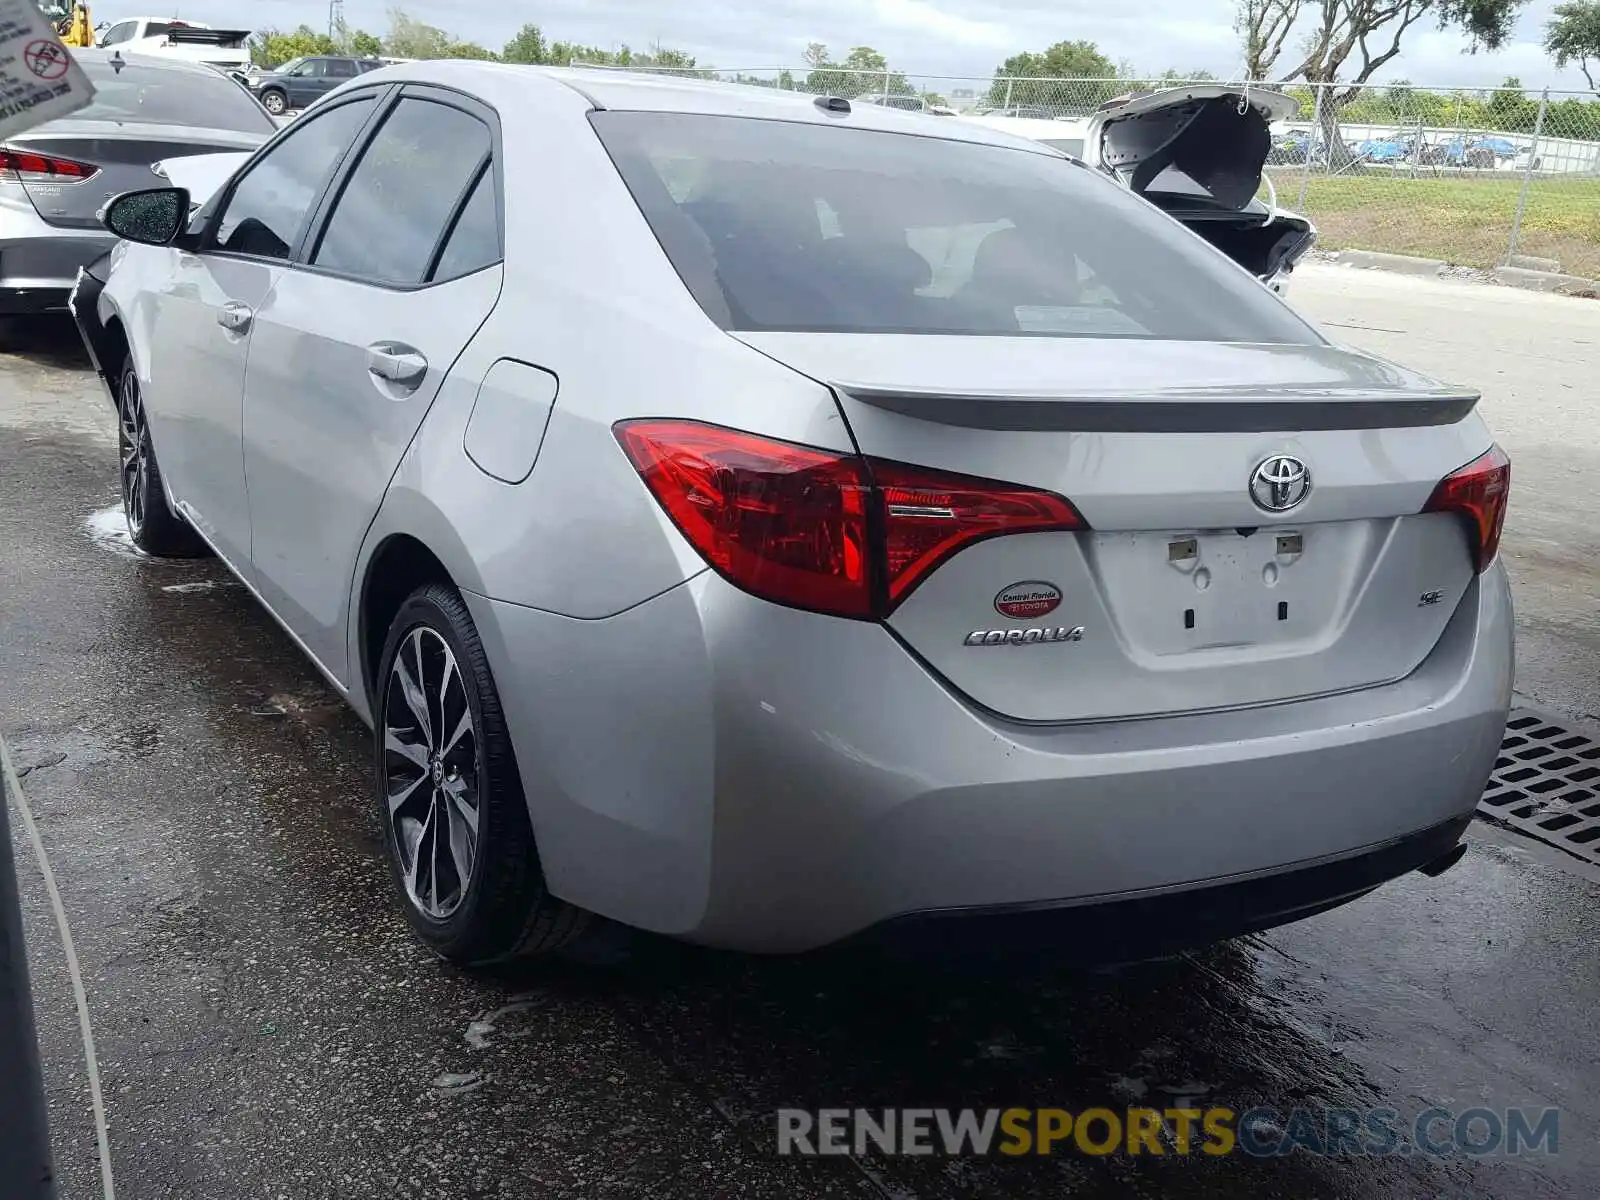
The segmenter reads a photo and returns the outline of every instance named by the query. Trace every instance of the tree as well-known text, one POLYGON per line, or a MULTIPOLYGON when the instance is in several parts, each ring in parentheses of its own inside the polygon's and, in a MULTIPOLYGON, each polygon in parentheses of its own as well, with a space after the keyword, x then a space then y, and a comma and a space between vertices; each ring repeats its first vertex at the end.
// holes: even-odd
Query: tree
POLYGON ((1554 19, 1547 25, 1544 47, 1553 57, 1557 67, 1564 69, 1569 63, 1576 62, 1591 90, 1597 90, 1597 85, 1590 65, 1591 59, 1600 64, 1600 0, 1567 0, 1554 8, 1554 19))
POLYGON ((805 58, 810 69, 802 89, 813 94, 851 98, 874 92, 903 95, 916 94, 903 73, 892 71, 883 55, 870 47, 862 46, 853 47, 842 62, 832 63, 826 45, 814 42, 807 47, 805 58))
POLYGON ((276 67, 298 57, 339 53, 339 49, 328 36, 302 24, 293 31, 263 30, 253 36, 251 48, 252 62, 263 67, 276 67))
POLYGON ((348 51, 353 55, 364 58, 374 58, 380 56, 383 52, 382 40, 377 36, 364 30, 357 30, 350 36, 348 44, 348 51))
POLYGON ((550 62, 548 55, 548 48, 541 29, 538 25, 530 23, 524 25, 512 39, 505 44, 501 56, 504 61, 512 63, 539 64, 550 62))
POLYGON ((1268 78, 1303 4, 1303 0, 1240 0, 1234 27, 1241 36, 1243 44, 1245 80, 1258 81, 1268 78))
POLYGON ((1407 30, 1426 17, 1436 18, 1440 28, 1455 28, 1468 37, 1469 49, 1498 49, 1509 36, 1524 0, 1239 0, 1238 23, 1252 77, 1262 81, 1275 73, 1289 27, 1295 26, 1303 12, 1313 22, 1300 56, 1289 69, 1278 73, 1281 84, 1300 79, 1322 87, 1321 132, 1336 168, 1348 165, 1350 158, 1339 135, 1340 111, 1354 100, 1375 73, 1399 54, 1401 41, 1407 30))
POLYGON ((384 41, 386 52, 393 57, 411 59, 434 59, 446 57, 454 39, 442 29, 427 24, 411 17, 401 9, 390 9, 390 29, 384 41))
POLYGON ((476 60, 481 61, 494 61, 498 59, 498 54, 476 43, 470 42, 452 42, 447 45, 439 56, 443 58, 476 60))
POLYGON ((1122 90, 1115 82, 1120 70, 1092 41, 1077 40, 1058 42, 1042 52, 1023 52, 1009 57, 995 71, 988 97, 989 104, 996 107, 1045 105, 1057 108, 1093 109, 1122 90), (1063 95, 1062 80, 1075 81, 1068 94, 1063 95))

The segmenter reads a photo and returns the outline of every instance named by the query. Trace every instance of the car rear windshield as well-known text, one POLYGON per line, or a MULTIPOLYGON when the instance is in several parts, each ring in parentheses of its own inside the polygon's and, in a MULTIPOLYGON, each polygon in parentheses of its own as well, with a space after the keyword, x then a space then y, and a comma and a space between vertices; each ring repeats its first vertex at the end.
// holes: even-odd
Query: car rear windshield
POLYGON ((1102 175, 1052 154, 917 135, 808 123, 693 114, 597 111, 590 118, 677 272, 711 318, 728 330, 1114 337, 1279 343, 1319 341, 1313 330, 1264 287, 1176 222, 1102 175))
POLYGON ((97 91, 88 106, 73 114, 75 120, 89 119, 121 123, 191 126, 222 130, 269 134, 276 132, 277 126, 259 105, 234 81, 219 72, 124 63, 118 71, 110 61, 84 57, 78 60, 97 91))

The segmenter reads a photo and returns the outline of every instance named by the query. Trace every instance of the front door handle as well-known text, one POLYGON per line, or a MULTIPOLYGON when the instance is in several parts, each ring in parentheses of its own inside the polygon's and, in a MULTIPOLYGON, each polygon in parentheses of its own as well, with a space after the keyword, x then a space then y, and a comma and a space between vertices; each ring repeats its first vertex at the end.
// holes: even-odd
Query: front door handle
POLYGON ((367 347, 367 368, 370 374, 380 379, 400 385, 413 386, 421 382, 428 369, 428 361, 420 352, 409 346, 394 342, 380 342, 367 347))
POLYGON ((218 324, 231 331, 242 333, 248 331, 252 323, 254 314, 250 307, 237 301, 230 301, 222 306, 217 315, 218 324))

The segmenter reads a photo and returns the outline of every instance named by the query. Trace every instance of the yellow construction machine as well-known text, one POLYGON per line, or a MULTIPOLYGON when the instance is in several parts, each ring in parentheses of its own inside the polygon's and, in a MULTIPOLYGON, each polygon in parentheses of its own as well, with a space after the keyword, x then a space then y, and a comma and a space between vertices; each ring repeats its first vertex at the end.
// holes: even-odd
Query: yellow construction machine
POLYGON ((39 8, 51 22, 64 45, 78 48, 94 46, 96 40, 94 24, 88 4, 79 2, 64 2, 60 0, 39 0, 39 8))

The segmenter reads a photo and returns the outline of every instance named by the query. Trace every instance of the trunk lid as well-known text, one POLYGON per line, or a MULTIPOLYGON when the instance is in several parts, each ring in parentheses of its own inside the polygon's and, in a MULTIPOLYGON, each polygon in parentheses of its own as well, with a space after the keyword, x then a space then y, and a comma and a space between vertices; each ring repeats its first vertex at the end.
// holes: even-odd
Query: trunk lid
POLYGON ((1089 144, 1098 148, 1100 163, 1132 190, 1168 208, 1205 207, 1239 211, 1247 206, 1260 188, 1263 167, 1272 148, 1271 124, 1296 115, 1299 103, 1282 93, 1246 89, 1232 84, 1188 85, 1109 102, 1089 123, 1089 144))
POLYGON ((1382 360, 1327 344, 1257 345, 1080 338, 965 337, 761 332, 734 336, 833 388, 863 454, 1054 491, 1072 501, 1091 528, 1082 532, 1017 534, 975 542, 941 565, 889 616, 888 625, 928 665, 976 703, 1010 718, 1046 722, 1118 719, 1272 703, 1380 685, 1409 674, 1431 650, 1475 577, 1469 539, 1456 516, 1421 513, 1439 480, 1488 449, 1489 436, 1473 412, 1475 393, 1440 386, 1382 360), (1304 498, 1285 456, 1308 474, 1304 498), (1286 512, 1264 510, 1277 499, 1298 499, 1286 512))
POLYGON ((161 186, 161 178, 153 170, 153 165, 163 159, 217 152, 255 150, 266 137, 237 131, 69 119, 50 123, 9 139, 7 144, 20 150, 67 159, 98 168, 91 178, 76 182, 25 176, 21 185, 43 221, 60 228, 100 229, 97 214, 109 199, 124 192, 161 186))

